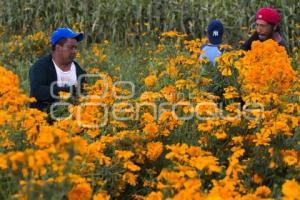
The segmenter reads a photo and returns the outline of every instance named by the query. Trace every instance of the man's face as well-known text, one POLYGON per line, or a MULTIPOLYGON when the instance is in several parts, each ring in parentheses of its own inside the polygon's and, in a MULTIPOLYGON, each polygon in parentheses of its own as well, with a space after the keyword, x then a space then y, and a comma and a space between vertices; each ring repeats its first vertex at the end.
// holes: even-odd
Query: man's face
POLYGON ((77 52, 77 41, 76 39, 68 38, 66 42, 62 45, 64 46, 57 45, 59 53, 61 56, 62 61, 64 64, 68 64, 72 63, 76 56, 77 52))
POLYGON ((270 24, 263 20, 257 19, 256 22, 256 31, 258 34, 259 39, 263 41, 271 38, 273 33, 274 27, 270 24))

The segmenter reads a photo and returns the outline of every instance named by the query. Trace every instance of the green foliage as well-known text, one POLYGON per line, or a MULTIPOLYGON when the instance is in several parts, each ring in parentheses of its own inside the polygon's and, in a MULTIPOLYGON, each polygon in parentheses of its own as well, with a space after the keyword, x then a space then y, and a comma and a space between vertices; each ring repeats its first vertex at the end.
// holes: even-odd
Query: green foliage
POLYGON ((126 0, 120 1, 112 0, 91 0, 87 2, 76 0, 72 1, 68 0, 61 1, 57 0, 52 1, 42 0, 11 0, 9 1, 0 1, 0 26, 3 26, 7 33, 32 33, 38 30, 43 31, 50 32, 59 26, 68 26, 83 31, 88 37, 87 42, 108 39, 112 41, 124 44, 137 44, 145 42, 142 35, 146 31, 151 38, 155 38, 158 32, 163 32, 171 30, 188 33, 193 38, 206 36, 206 27, 209 21, 214 18, 219 18, 224 22, 226 31, 224 40, 228 43, 238 45, 239 40, 245 40, 252 24, 254 20, 255 13, 258 8, 264 6, 271 6, 276 8, 281 12, 282 18, 282 29, 292 47, 299 46, 299 26, 299 11, 300 3, 296 0, 269 0, 265 1, 255 0, 234 0, 230 1, 212 0, 175 0, 169 1, 163 0, 159 1, 149 0, 134 0, 130 1, 126 0))

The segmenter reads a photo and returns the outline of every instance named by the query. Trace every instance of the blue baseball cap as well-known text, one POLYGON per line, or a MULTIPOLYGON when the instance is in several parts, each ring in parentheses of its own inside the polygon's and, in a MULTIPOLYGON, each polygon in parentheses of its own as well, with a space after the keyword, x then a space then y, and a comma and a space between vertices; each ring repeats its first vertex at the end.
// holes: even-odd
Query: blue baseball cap
POLYGON ((207 29, 209 42, 215 45, 221 44, 222 40, 223 32, 224 32, 224 28, 222 22, 219 20, 212 20, 209 24, 207 29))
POLYGON ((60 40, 64 38, 73 38, 77 40, 79 42, 83 40, 84 38, 84 34, 82 33, 78 33, 74 32, 69 28, 59 28, 55 30, 51 35, 51 45, 53 46, 60 40))

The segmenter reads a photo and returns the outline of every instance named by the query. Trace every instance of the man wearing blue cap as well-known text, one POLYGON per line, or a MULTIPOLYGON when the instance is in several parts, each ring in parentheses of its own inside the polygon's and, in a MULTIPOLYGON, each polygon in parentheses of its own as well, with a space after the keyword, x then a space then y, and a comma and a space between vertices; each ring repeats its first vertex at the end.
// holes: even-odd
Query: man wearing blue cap
POLYGON ((85 74, 85 72, 78 63, 74 61, 77 51, 77 43, 84 39, 84 35, 81 33, 77 33, 68 28, 59 28, 51 34, 51 44, 52 50, 51 54, 45 56, 36 61, 30 69, 29 73, 30 85, 30 96, 35 97, 36 101, 30 105, 32 108, 36 108, 42 111, 49 112, 49 106, 58 99, 57 96, 60 91, 70 92, 74 95, 79 85, 80 88, 78 81, 81 74, 85 74))
POLYGON ((222 38, 224 30, 223 24, 222 24, 220 20, 212 20, 209 24, 207 28, 208 38, 209 42, 201 47, 202 52, 203 52, 200 56, 200 58, 206 58, 215 65, 215 59, 221 55, 221 50, 220 52, 219 46, 222 42, 222 38))

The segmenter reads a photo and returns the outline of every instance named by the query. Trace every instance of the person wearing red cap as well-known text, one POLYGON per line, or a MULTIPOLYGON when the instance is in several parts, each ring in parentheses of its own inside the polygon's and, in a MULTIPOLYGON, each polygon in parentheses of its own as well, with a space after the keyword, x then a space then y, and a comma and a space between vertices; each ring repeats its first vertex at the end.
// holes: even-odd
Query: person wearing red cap
POLYGON ((256 14, 256 20, 255 24, 256 26, 256 30, 254 34, 243 44, 242 49, 245 50, 250 50, 252 42, 257 40, 264 41, 268 39, 272 39, 276 41, 286 49, 287 53, 290 53, 289 49, 288 44, 280 32, 279 23, 280 25, 280 16, 277 10, 272 8, 266 7, 259 9, 256 14))

